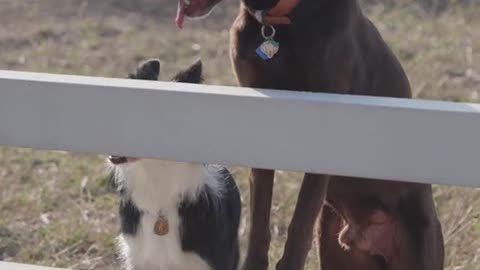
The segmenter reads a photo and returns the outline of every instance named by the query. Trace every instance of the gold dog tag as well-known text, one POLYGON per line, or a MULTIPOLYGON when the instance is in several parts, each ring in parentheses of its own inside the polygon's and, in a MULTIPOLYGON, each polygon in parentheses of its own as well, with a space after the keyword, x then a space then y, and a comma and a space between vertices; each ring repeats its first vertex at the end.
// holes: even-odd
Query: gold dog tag
POLYGON ((165 216, 161 215, 160 215, 154 225, 154 233, 160 236, 166 235, 169 231, 169 225, 168 220, 165 216))

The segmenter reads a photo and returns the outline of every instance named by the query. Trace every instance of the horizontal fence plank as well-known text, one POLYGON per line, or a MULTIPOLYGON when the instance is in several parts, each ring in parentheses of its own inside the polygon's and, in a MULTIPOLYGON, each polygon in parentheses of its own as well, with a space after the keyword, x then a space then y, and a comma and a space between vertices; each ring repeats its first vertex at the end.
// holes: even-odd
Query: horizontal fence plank
POLYGON ((40 266, 23 264, 13 263, 5 262, 1 262, 0 260, 0 270, 63 270, 59 268, 53 268, 40 266))
POLYGON ((480 106, 475 104, 295 92, 219 86, 210 86, 175 83, 6 71, 0 71, 0 145, 5 145, 98 154, 111 154, 185 161, 214 163, 383 179, 474 186, 480 186, 479 142, 480 138, 480 106))

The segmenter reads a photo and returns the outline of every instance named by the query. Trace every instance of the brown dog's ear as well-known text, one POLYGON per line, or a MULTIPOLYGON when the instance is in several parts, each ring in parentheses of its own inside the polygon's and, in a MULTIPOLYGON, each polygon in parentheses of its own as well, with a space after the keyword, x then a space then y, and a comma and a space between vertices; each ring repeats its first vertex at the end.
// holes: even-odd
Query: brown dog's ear
POLYGON ((160 72, 160 61, 157 59, 150 59, 140 64, 135 73, 132 73, 128 76, 132 79, 149 80, 158 80, 160 72))
POLYGON ((200 83, 203 81, 202 72, 202 64, 201 60, 197 60, 194 64, 191 65, 188 69, 181 71, 174 76, 173 81, 187 83, 200 83))

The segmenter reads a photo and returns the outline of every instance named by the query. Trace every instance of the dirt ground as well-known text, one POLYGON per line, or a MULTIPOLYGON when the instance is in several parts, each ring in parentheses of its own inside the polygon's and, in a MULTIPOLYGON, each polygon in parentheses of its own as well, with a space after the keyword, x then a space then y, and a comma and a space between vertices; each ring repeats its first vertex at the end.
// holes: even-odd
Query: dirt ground
MULTIPOLYGON (((224 1, 209 19, 201 21, 189 21, 182 32, 174 27, 175 0, 0 0, 0 69, 119 77, 123 77, 142 60, 152 57, 161 58, 164 80, 199 57, 203 59, 208 84, 235 85, 228 58, 228 29, 238 8, 237 1, 224 1)), ((114 241, 118 231, 116 205, 116 198, 106 183, 105 157, 7 147, 0 147, 0 260, 12 261, 78 269, 116 269, 114 241)), ((374 1, 365 9, 403 64, 411 81, 414 94, 419 98, 479 102, 480 85, 480 5, 474 4, 467 8, 453 5, 444 13, 434 17, 406 0, 394 7, 374 1)), ((435 186, 435 199, 444 229, 446 248, 446 270, 467 270, 480 269, 480 190, 458 187, 435 186)), ((280 256, 298 191, 299 173, 279 172, 276 180, 271 229, 273 238, 270 255, 271 270, 280 256)), ((249 199, 245 168, 232 168, 238 180, 244 205, 249 199)), ((247 229, 248 209, 244 207, 240 235, 243 248, 247 229)), ((306 269, 319 269, 315 251, 311 250, 306 269)))

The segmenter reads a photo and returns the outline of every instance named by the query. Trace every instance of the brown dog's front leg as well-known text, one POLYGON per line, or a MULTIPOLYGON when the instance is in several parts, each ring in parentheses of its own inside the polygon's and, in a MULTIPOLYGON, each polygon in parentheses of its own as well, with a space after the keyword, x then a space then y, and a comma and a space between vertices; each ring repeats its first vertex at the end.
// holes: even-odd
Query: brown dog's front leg
POLYGON ((277 270, 303 270, 305 261, 312 244, 314 227, 323 205, 328 185, 328 176, 324 175, 310 174, 305 174, 294 213, 288 231, 288 235, 283 256, 278 263, 276 267, 277 270))
POLYGON ((252 169, 249 180, 250 182, 250 211, 251 215, 249 239, 247 253, 245 262, 243 266, 243 270, 268 270, 268 253, 270 241, 270 211, 272 199, 272 194, 274 175, 274 170, 252 169))

